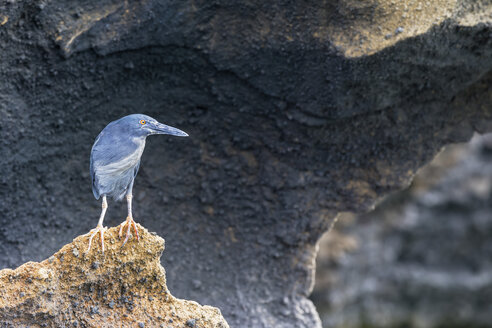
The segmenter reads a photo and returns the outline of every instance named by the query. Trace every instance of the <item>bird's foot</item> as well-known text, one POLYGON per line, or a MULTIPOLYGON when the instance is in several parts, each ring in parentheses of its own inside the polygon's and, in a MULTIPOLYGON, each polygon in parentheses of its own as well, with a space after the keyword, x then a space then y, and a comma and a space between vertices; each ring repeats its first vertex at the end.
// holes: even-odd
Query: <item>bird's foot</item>
POLYGON ((126 236, 125 238, 122 246, 124 246, 128 240, 131 235, 131 228, 133 227, 138 242, 139 238, 139 236, 137 227, 135 222, 132 217, 129 216, 125 219, 127 220, 120 225, 119 236, 121 240, 123 230, 126 225, 127 227, 126 236))
POLYGON ((104 232, 108 229, 99 224, 97 227, 91 230, 88 234, 89 235, 90 235, 89 239, 89 243, 88 248, 86 252, 87 254, 90 250, 93 238, 96 236, 99 231, 100 236, 100 240, 101 244, 102 252, 104 254, 105 247, 104 246, 104 232))

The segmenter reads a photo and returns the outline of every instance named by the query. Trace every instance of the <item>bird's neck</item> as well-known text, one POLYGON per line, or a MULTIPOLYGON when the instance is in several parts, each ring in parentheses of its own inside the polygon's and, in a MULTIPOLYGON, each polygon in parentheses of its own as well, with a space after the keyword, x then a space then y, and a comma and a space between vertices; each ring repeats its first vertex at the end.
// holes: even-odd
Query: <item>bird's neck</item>
POLYGON ((141 148, 145 147, 146 139, 146 137, 135 137, 130 140, 138 147, 141 148))

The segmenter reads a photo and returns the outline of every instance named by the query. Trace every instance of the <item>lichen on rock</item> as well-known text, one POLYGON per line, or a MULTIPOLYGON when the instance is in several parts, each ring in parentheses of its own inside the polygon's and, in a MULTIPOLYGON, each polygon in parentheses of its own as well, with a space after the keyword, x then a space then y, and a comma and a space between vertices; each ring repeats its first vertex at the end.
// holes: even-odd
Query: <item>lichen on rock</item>
POLYGON ((171 295, 166 285, 165 270, 160 264, 160 257, 164 249, 164 240, 140 226, 140 241, 132 240, 122 248, 118 236, 118 228, 112 228, 106 231, 106 250, 104 254, 95 247, 87 254, 87 235, 79 236, 48 259, 41 262, 28 262, 14 270, 6 269, 0 271, 0 322, 3 326, 56 327, 189 327, 192 322, 194 327, 208 327, 225 328, 229 327, 218 308, 202 306, 195 302, 177 299, 171 295))

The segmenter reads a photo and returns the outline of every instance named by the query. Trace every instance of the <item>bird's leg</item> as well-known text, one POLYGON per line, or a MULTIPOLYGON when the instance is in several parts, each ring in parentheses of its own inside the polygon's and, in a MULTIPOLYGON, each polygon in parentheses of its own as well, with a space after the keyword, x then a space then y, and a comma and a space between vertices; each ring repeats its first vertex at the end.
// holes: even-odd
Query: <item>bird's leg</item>
POLYGON ((128 193, 126 196, 128 209, 128 215, 125 222, 120 226, 119 234, 120 238, 122 237, 122 233, 125 226, 127 226, 126 236, 124 240, 123 245, 124 246, 128 240, 131 234, 131 228, 133 227, 138 242, 139 236, 137 227, 132 215, 132 193, 128 193))
POLYGON ((102 199, 102 209, 99 221, 96 228, 91 230, 89 233, 90 235, 88 248, 86 252, 88 253, 91 247, 91 244, 93 239, 99 231, 100 236, 100 240, 103 254, 105 249, 104 244, 104 233, 106 229, 106 228, 103 227, 103 222, 106 211, 108 206, 105 194, 102 199))

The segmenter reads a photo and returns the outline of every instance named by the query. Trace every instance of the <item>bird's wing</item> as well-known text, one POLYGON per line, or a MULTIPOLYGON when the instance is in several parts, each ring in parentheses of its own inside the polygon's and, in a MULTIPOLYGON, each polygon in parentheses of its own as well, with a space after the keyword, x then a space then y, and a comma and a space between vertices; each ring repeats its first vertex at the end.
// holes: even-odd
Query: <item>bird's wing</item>
POLYGON ((106 176, 115 176, 125 174, 125 172, 133 170, 133 179, 139 170, 140 158, 145 146, 145 141, 136 141, 125 136, 122 137, 118 131, 113 133, 111 129, 105 128, 96 139, 91 151, 91 173, 93 190, 94 196, 98 199, 101 194, 100 178, 106 176))
POLYGON ((93 158, 94 156, 94 147, 98 142, 102 134, 102 131, 97 137, 91 150, 90 163, 90 170, 92 185, 92 190, 95 198, 98 199, 100 197, 98 189, 95 182, 94 160, 93 158))
POLYGON ((138 172, 140 164, 140 160, 139 160, 134 169, 134 173, 133 177, 135 178, 138 172))

